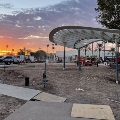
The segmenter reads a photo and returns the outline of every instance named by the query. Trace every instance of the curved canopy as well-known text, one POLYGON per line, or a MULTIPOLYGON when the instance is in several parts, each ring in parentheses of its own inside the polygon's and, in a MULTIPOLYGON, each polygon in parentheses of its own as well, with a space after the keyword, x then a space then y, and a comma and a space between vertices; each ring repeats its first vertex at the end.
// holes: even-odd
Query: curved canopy
POLYGON ((93 43, 91 42, 102 41, 111 42, 115 42, 115 39, 118 39, 118 43, 120 43, 120 30, 110 29, 93 28, 89 27, 75 26, 61 26, 63 27, 59 27, 52 30, 49 35, 49 40, 54 43, 60 45, 65 45, 66 47, 78 49, 79 48, 81 48, 87 45, 93 43))

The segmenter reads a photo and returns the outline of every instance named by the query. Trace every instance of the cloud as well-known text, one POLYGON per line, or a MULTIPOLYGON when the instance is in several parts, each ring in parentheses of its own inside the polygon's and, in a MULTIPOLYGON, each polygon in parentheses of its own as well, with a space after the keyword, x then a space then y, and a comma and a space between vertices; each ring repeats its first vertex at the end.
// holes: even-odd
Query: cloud
POLYGON ((18 38, 21 39, 48 39, 48 37, 44 37, 31 35, 30 36, 23 38, 18 38))
POLYGON ((38 16, 33 19, 35 20, 41 20, 41 17, 38 16))
POLYGON ((0 38, 5 38, 2 36, 0 36, 0 38))
POLYGON ((12 9, 14 6, 10 3, 2 3, 1 5, 0 3, 0 8, 12 9))
MULTIPOLYGON (((48 36, 51 30, 57 27, 64 25, 69 26, 67 25, 74 26, 72 25, 79 26, 88 26, 95 27, 99 26, 96 21, 95 19, 96 13, 94 9, 96 5, 96 0, 68 0, 66 1, 65 1, 55 5, 46 7, 44 8, 38 8, 32 9, 34 8, 28 9, 22 9, 19 11, 14 11, 15 14, 9 15, 2 15, 1 19, 0 20, 0 28, 2 28, 0 34, 0 36, 8 36, 12 37, 16 39, 37 39, 41 38, 40 35, 41 33, 43 37, 48 36)), ((3 6, 7 8, 11 8, 14 7, 10 4, 1 4, 1 6, 3 6)))

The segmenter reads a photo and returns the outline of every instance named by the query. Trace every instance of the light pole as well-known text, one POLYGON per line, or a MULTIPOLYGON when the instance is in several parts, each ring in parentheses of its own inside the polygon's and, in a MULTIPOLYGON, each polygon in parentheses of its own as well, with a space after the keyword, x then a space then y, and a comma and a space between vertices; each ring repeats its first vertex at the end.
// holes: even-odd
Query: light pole
POLYGON ((41 48, 39 46, 39 62, 40 60, 40 50, 41 48))
POLYGON ((103 44, 104 50, 104 62, 105 60, 105 41, 103 41, 104 46, 103 44))
POLYGON ((63 70, 65 70, 65 48, 66 42, 64 42, 64 65, 63 70))
POLYGON ((47 46, 47 52, 46 63, 48 60, 48 51, 49 43, 47 46))
POLYGON ((92 58, 93 56, 93 41, 92 43, 92 58))
POLYGON ((77 63, 78 61, 79 71, 81 70, 81 66, 80 57, 80 48, 78 48, 78 59, 77 63))
POLYGON ((54 56, 55 55, 54 52, 55 47, 53 43, 52 45, 53 55, 52 59, 53 57, 53 61, 55 61, 54 56))

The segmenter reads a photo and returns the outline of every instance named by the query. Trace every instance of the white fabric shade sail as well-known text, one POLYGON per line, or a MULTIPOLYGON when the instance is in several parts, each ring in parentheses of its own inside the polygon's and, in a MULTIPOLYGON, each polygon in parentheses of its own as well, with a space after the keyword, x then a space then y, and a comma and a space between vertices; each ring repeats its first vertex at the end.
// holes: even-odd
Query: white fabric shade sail
POLYGON ((85 46, 94 42, 98 41, 113 42, 111 43, 115 42, 115 39, 117 39, 119 45, 120 41, 120 30, 110 29, 93 28, 89 27, 75 26, 61 26, 63 27, 59 27, 52 30, 49 35, 49 40, 54 43, 60 45, 64 46, 65 45, 67 47, 76 49, 81 48, 85 46))

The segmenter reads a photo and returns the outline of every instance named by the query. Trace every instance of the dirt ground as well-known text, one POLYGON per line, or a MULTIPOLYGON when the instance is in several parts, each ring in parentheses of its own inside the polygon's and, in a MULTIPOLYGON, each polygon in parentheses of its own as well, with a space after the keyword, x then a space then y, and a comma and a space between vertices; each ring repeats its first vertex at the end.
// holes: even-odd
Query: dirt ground
MULTIPOLYGON (((113 112, 116 119, 116 120, 120 120, 120 83, 119 85, 115 83, 115 70, 110 68, 111 67, 107 66, 99 65, 99 67, 94 66, 96 65, 90 66, 86 66, 82 67, 81 71, 78 71, 78 67, 76 67, 74 63, 68 64, 66 64, 66 68, 63 72, 63 65, 60 63, 51 63, 47 64, 47 78, 48 82, 46 88, 43 88, 43 79, 42 77, 44 69, 44 64, 42 63, 33 63, 31 64, 20 65, 12 66, 12 65, 6 68, 5 73, 3 68, 0 68, 0 83, 14 85, 19 86, 36 89, 44 91, 67 98, 66 102, 78 103, 87 104, 109 105, 111 106, 113 112), (30 85, 29 86, 25 86, 25 77, 29 77, 30 81, 30 85)), ((26 102, 26 101, 21 100, 6 96, 2 95, 0 97, 0 120, 2 120, 10 114, 16 109, 26 102)), ((120 79, 120 74, 119 77, 120 79)))

